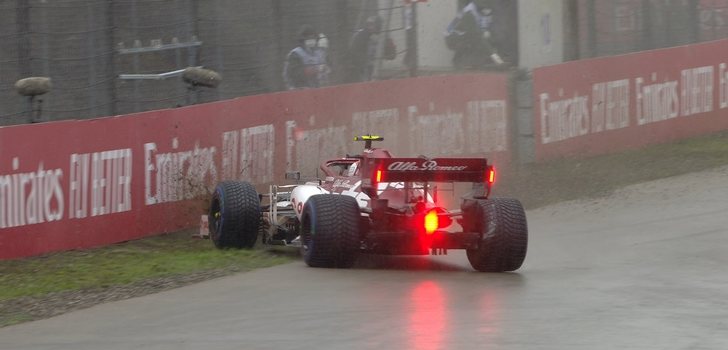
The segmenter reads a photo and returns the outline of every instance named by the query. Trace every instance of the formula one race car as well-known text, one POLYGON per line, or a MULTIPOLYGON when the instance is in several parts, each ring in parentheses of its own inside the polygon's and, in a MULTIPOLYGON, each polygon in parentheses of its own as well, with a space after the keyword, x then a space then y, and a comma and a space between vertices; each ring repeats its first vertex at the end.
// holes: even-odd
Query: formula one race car
MULTIPOLYGON (((403 255, 446 254, 448 249, 465 249, 472 267, 478 271, 491 272, 515 271, 521 266, 526 254, 528 236, 525 212, 518 199, 488 198, 495 179, 495 169, 485 158, 393 158, 388 150, 372 147, 372 142, 384 140, 377 136, 362 136, 354 139, 366 142, 363 154, 325 161, 321 167, 326 179, 295 185, 271 186, 269 194, 258 194, 253 186, 246 182, 228 181, 218 184, 213 195, 209 215, 210 237, 217 248, 252 248, 260 238, 263 244, 300 247, 305 263, 313 267, 349 268, 353 265, 359 254, 390 254, 403 255), (449 210, 437 205, 437 184, 452 184, 456 182, 473 182, 473 190, 463 197, 459 209, 449 210)), ((300 173, 288 173, 286 178, 300 181, 300 173)))

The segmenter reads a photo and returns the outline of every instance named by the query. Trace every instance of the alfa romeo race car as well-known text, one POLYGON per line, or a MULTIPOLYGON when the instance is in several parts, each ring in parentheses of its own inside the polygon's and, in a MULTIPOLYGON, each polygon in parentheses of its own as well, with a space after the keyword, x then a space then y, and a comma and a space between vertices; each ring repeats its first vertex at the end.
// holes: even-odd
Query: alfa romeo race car
MULTIPOLYGON (((209 226, 211 239, 217 248, 251 248, 259 241, 268 245, 300 247, 305 263, 311 267, 350 268, 360 254, 412 255, 447 254, 448 249, 465 249, 470 263, 475 270, 486 272, 501 272, 518 270, 526 257, 528 237, 526 216, 521 203, 517 199, 489 198, 495 179, 495 168, 484 158, 394 158, 387 149, 372 148, 372 142, 384 140, 377 136, 361 136, 354 140, 366 142, 363 154, 325 161, 320 166, 324 179, 293 185, 270 186, 269 194, 259 194, 249 182, 225 181, 216 185, 209 213, 209 226), (471 192, 461 198, 460 208, 451 210, 438 205, 438 185, 468 182, 474 184, 471 192)), ((288 173, 285 178, 300 181, 300 173, 288 173)))

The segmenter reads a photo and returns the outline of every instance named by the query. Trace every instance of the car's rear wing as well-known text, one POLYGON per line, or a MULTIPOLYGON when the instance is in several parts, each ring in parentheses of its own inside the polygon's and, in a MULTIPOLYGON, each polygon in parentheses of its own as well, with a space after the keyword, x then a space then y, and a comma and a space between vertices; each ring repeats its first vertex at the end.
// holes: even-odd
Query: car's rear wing
POLYGON ((461 182, 484 183, 489 187, 495 182, 495 168, 489 164, 486 158, 435 158, 431 159, 423 158, 369 158, 365 157, 362 162, 361 174, 362 178, 362 189, 371 196, 375 196, 379 183, 392 182, 461 182))

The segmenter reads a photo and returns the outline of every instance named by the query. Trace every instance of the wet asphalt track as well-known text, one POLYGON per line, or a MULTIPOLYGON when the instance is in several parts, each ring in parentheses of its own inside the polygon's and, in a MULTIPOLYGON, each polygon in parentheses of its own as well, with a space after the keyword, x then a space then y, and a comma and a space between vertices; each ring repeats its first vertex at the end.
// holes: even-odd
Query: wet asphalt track
POLYGON ((530 239, 529 254, 522 270, 511 274, 484 274, 471 271, 463 252, 455 251, 444 257, 364 258, 355 270, 308 269, 301 262, 229 277, 159 294, 104 305, 42 321, 0 329, 0 349, 177 349, 623 349, 728 349, 728 167, 723 169, 629 187, 606 199, 566 203, 529 212, 530 239))

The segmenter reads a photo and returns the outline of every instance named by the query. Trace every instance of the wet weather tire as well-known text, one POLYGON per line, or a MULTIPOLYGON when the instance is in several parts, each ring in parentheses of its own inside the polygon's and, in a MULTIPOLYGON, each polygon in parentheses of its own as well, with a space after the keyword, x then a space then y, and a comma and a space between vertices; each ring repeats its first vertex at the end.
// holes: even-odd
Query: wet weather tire
POLYGON ((307 265, 313 267, 338 268, 350 268, 354 263, 359 252, 361 242, 359 225, 360 219, 360 212, 358 204, 354 198, 343 195, 322 194, 312 196, 307 200, 303 210, 301 230, 302 254, 307 265))
POLYGON ((514 271, 520 268, 526 256, 528 239, 528 232, 525 212, 520 202, 514 199, 495 198, 484 200, 477 200, 466 212, 466 221, 472 223, 472 229, 481 234, 480 240, 477 249, 467 249, 467 255, 468 259, 474 269, 483 272, 501 272, 514 271))
POLYGON ((218 249, 233 248, 252 248, 256 242, 259 230, 261 214, 260 209, 260 200, 254 187, 248 182, 225 181, 216 186, 212 199, 208 220, 211 240, 218 249))

